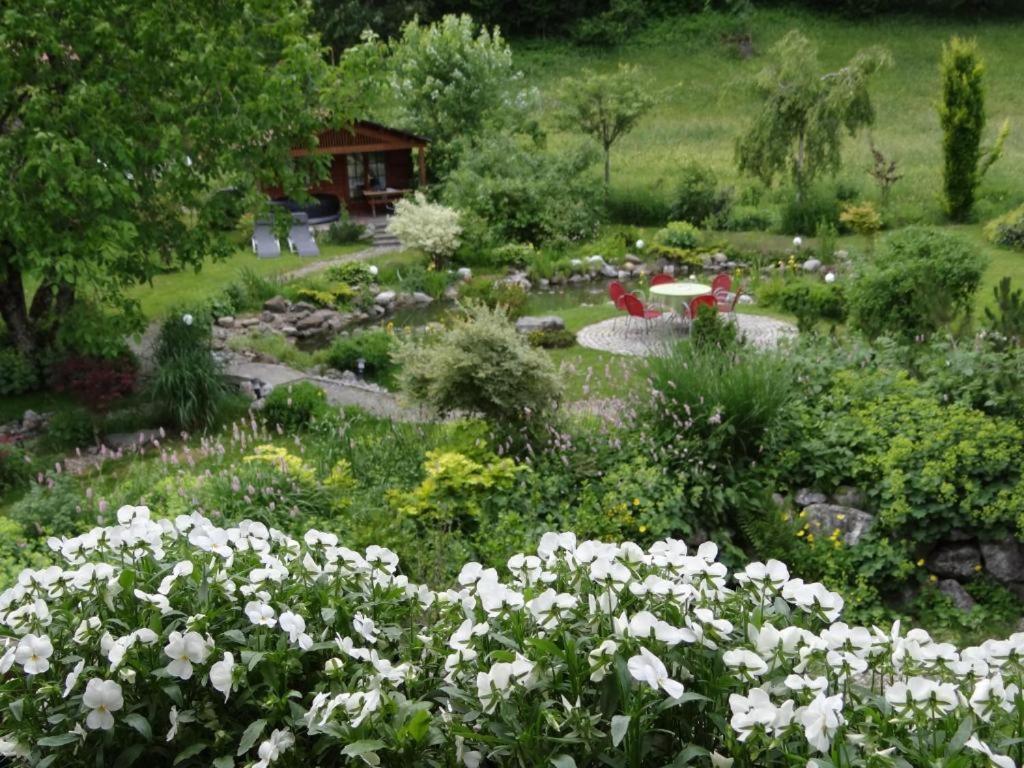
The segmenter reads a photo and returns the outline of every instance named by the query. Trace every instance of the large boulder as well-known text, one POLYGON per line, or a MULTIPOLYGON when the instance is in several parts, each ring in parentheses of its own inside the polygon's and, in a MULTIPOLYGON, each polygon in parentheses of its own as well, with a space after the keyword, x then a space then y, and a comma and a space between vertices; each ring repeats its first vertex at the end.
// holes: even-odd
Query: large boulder
POLYGON ((812 273, 819 271, 822 266, 822 262, 818 259, 814 258, 810 258, 802 263, 802 269, 806 272, 812 273))
POLYGON ((424 305, 432 303, 434 299, 429 295, 423 292, 416 291, 412 294, 412 298, 415 303, 424 305))
POLYGON ((530 333, 536 331, 548 331, 565 330, 565 325, 564 320, 557 316, 525 316, 520 318, 516 322, 516 330, 521 333, 530 333))
POLYGON ((600 267, 599 272, 602 276, 610 278, 616 278, 618 275, 618 270, 613 266, 605 263, 600 267))
POLYGON ((339 313, 333 310, 327 309, 319 309, 303 317, 296 322, 296 328, 300 331, 307 331, 316 330, 339 318, 339 313))
POLYGON ((805 519, 814 534, 820 537, 830 537, 837 529, 844 544, 848 546, 855 546, 870 529, 874 521, 874 516, 864 511, 851 507, 825 503, 813 503, 804 508, 805 519))
POLYGON ((825 504, 828 500, 825 494, 808 488, 802 488, 796 491, 794 500, 799 507, 806 507, 813 504, 825 504))
POLYGON ((981 562, 981 553, 975 545, 967 543, 941 545, 932 552, 928 559, 928 566, 931 571, 941 577, 965 580, 974 577, 981 562))
POLYGON ((943 579, 938 582, 937 586, 939 591, 948 596, 959 610, 966 612, 971 610, 975 606, 975 601, 960 583, 954 579, 943 579))
POLYGON ((398 294, 392 290, 387 290, 379 293, 374 297, 374 303, 381 306, 388 307, 395 303, 398 294))
POLYGON ((841 486, 833 493, 832 498, 835 503, 840 505, 858 508, 862 508, 867 505, 867 498, 865 493, 855 487, 849 486, 841 486))
POLYGON ((281 295, 277 295, 265 301, 263 305, 263 309, 274 314, 283 314, 289 311, 289 303, 287 299, 281 295))
POLYGON ((1011 539, 998 542, 983 542, 979 545, 985 571, 1001 582, 1024 582, 1024 551, 1019 543, 1011 539))

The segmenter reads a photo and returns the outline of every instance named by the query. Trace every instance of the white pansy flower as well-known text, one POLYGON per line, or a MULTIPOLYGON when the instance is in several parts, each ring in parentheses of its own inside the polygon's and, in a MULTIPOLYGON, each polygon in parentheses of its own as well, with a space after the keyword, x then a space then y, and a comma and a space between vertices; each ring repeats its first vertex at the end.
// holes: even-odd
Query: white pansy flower
POLYGON ((115 721, 113 713, 122 709, 124 703, 121 686, 113 681, 93 678, 88 681, 82 700, 83 705, 90 710, 86 718, 86 726, 93 730, 111 730, 114 726, 115 721))
POLYGON ((275 610, 269 605, 263 602, 254 600, 246 603, 244 610, 245 614, 252 624, 259 626, 274 627, 277 623, 275 610))
POLYGON ((973 735, 965 742, 965 746, 972 750, 985 755, 996 768, 1018 768, 1012 758, 994 753, 990 747, 979 739, 977 735, 973 735))
POLYGON ((826 696, 822 693, 818 693, 816 697, 806 706, 801 708, 796 713, 797 718, 804 727, 805 735, 809 745, 819 752, 824 754, 828 752, 831 746, 832 739, 839 727, 846 722, 842 714, 843 700, 840 695, 826 696))
POLYGON ((52 656, 54 649, 49 637, 45 635, 39 636, 32 634, 27 634, 19 640, 14 656, 14 661, 23 667, 25 674, 34 675, 46 672, 50 666, 48 659, 52 656))
POLYGON ((192 631, 183 634, 175 630, 170 635, 163 652, 173 660, 167 665, 166 670, 170 675, 185 680, 191 679, 193 672, 193 664, 204 663, 210 652, 207 642, 199 633, 192 631))
POLYGON ((294 737, 290 731, 286 729, 275 729, 268 740, 263 741, 258 748, 259 761, 254 764, 254 768, 265 768, 278 759, 282 753, 294 745, 294 737))
POLYGON ((79 677, 84 668, 85 664, 85 660, 80 660, 71 671, 65 676, 65 685, 62 696, 66 699, 77 683, 79 677))
POLYGON ((637 681, 646 683, 655 690, 662 689, 670 698, 679 698, 684 692, 683 684, 669 678, 667 669, 662 660, 642 646, 639 654, 630 658, 627 663, 627 668, 631 676, 637 681))
POLYGON ((223 694, 227 702, 231 691, 233 676, 233 670, 235 666, 233 653, 225 652, 222 660, 215 663, 211 666, 209 674, 210 682, 214 689, 223 694))

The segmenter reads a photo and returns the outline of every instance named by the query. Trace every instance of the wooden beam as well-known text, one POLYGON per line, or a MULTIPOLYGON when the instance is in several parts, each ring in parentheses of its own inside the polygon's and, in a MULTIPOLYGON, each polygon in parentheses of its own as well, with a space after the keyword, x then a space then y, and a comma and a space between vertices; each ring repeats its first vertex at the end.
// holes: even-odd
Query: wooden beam
POLYGON ((425 160, 425 152, 424 147, 418 147, 418 165, 419 181, 420 187, 426 187, 427 183, 425 160))
POLYGON ((297 157, 315 154, 346 155, 373 152, 406 150, 416 148, 414 144, 407 144, 399 145, 387 143, 373 144, 351 145, 328 147, 320 147, 315 150, 299 149, 295 149, 291 150, 292 156, 297 157))

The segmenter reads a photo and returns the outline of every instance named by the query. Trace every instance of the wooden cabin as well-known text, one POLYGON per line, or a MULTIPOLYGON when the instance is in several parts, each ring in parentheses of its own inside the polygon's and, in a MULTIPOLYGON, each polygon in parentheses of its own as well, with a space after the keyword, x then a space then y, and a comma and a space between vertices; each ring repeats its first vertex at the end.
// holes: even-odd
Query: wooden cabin
MULTIPOLYGON (((414 186, 426 187, 425 151, 429 141, 422 137, 367 121, 357 121, 350 128, 325 130, 319 134, 319 148, 313 151, 332 155, 330 177, 310 188, 309 192, 321 202, 314 207, 289 205, 293 209, 306 209, 312 222, 325 222, 337 218, 339 207, 344 206, 354 217, 377 216, 387 213, 392 203, 411 191, 414 186)), ((270 190, 271 198, 282 200, 280 190, 270 190)), ((311 150, 295 149, 292 155, 299 156, 311 150)))

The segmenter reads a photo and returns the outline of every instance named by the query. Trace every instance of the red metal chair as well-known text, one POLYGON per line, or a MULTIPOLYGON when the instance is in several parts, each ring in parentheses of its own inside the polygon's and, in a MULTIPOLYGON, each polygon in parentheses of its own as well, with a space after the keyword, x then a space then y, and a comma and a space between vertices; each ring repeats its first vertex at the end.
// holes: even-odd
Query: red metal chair
POLYGON ((732 284, 731 278, 726 274, 718 274, 712 282, 712 292, 716 302, 719 311, 725 313, 732 312, 738 299, 738 291, 736 295, 731 294, 732 284))
POLYGON ((650 286, 655 286, 668 283, 675 283, 675 277, 662 273, 656 275, 652 278, 650 282, 650 286))
POLYGON ((608 293, 611 300, 618 309, 624 309, 623 297, 628 293, 619 281, 612 281, 608 287, 608 293))
POLYGON ((662 311, 647 308, 641 301, 631 294, 626 294, 623 298, 626 310, 631 318, 636 318, 643 321, 646 328, 649 330, 651 320, 660 318, 664 315, 662 311))
POLYGON ((715 298, 713 294, 706 294, 698 296, 691 300, 688 306, 688 315, 691 321, 696 318, 701 307, 709 307, 717 311, 718 306, 715 298))

